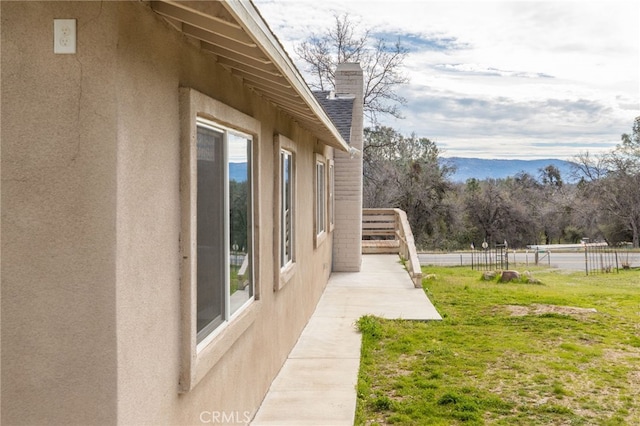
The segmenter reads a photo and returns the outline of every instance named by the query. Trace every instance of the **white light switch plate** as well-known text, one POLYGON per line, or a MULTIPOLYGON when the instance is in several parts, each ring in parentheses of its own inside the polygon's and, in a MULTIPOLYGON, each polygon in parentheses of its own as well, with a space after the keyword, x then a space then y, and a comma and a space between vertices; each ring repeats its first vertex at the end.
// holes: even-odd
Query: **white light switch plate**
POLYGON ((59 54, 76 54, 76 19, 54 19, 54 53, 59 54))

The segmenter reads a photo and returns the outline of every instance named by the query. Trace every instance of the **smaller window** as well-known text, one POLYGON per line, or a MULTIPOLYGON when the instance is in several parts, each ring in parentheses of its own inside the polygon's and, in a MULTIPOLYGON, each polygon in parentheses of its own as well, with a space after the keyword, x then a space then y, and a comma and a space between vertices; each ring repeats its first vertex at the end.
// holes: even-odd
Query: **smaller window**
POLYGON ((326 188, 327 179, 326 174, 326 165, 322 156, 316 154, 315 171, 315 198, 314 202, 315 220, 315 246, 318 247, 326 236, 326 213, 327 209, 326 188))
POLYGON ((333 231, 335 224, 335 186, 334 167, 334 163, 332 159, 328 159, 328 205, 329 227, 329 231, 333 231))
POLYGON ((297 214, 296 149, 296 143, 281 135, 276 135, 274 139, 274 161, 276 173, 274 209, 274 222, 278 228, 274 230, 274 262, 275 269, 274 290, 279 290, 290 281, 295 274, 296 268, 296 252, 297 236, 296 232, 297 214))
POLYGON ((293 216, 294 212, 293 195, 293 154, 283 148, 280 152, 280 180, 281 220, 280 225, 281 233, 280 238, 280 266, 282 270, 293 263, 293 247, 294 237, 293 216))
POLYGON ((325 204, 326 206, 325 197, 325 163, 318 161, 316 164, 316 228, 316 234, 318 235, 325 232, 325 204))

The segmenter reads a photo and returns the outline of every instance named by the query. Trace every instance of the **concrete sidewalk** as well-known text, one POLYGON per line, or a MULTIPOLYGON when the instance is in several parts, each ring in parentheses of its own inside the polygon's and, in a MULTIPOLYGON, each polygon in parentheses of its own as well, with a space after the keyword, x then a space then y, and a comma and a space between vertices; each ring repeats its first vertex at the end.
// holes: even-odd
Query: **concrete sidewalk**
POLYGON ((356 405, 356 387, 360 357, 361 335, 357 332, 355 321, 363 315, 370 314, 390 319, 441 320, 440 316, 426 296, 423 290, 415 288, 407 272, 400 263, 397 255, 364 255, 360 273, 333 273, 315 311, 268 392, 251 425, 256 426, 312 425, 316 426, 353 425, 356 405))

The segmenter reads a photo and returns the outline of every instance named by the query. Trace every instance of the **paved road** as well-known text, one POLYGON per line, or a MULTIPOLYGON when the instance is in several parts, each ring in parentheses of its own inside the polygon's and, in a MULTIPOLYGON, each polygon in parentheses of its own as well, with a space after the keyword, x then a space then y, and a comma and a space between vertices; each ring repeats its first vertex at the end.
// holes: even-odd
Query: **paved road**
MULTIPOLYGON (((549 255, 542 253, 539 254, 539 264, 561 269, 566 270, 585 271, 585 256, 583 252, 573 252, 555 253, 551 252, 549 255)), ((456 265, 471 265, 471 252, 463 253, 444 253, 440 254, 426 253, 421 253, 418 255, 421 265, 453 266, 456 265)), ((526 252, 520 251, 516 253, 509 252, 509 263, 511 268, 515 260, 519 267, 535 264, 535 255, 533 251, 526 252)), ((618 255, 618 260, 620 264, 627 258, 632 267, 640 267, 640 253, 623 253, 618 255)), ((611 261, 615 266, 615 257, 611 257, 611 261)), ((473 262, 477 262, 477 257, 473 262)), ((484 261, 481 256, 482 263, 484 261)))

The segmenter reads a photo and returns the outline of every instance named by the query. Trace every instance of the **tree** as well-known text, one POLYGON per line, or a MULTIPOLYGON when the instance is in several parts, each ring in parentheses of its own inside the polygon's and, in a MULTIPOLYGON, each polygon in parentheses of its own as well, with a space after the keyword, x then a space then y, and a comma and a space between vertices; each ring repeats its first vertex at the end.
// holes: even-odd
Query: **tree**
POLYGON ((634 124, 632 128, 632 134, 630 135, 626 133, 621 135, 622 147, 627 148, 633 153, 634 151, 636 157, 639 153, 638 149, 640 149, 640 116, 634 120, 634 124))
POLYGON ((396 148, 402 139, 402 135, 390 127, 364 128, 363 161, 363 203, 364 207, 388 207, 392 205, 395 195, 389 189, 395 186, 396 164, 392 160, 397 156, 396 148))
POLYGON ((633 247, 640 248, 640 117, 637 117, 634 122, 632 135, 625 134, 621 136, 622 143, 617 146, 605 159, 608 171, 604 186, 607 195, 605 208, 626 230, 630 231, 633 247))
POLYGON ((597 228, 604 237, 611 242, 618 242, 630 237, 634 247, 640 247, 640 116, 634 122, 632 134, 623 134, 619 145, 610 152, 594 158, 585 153, 575 159, 577 172, 582 176, 579 185, 583 197, 590 200, 593 210, 591 214, 597 221, 597 228))
POLYGON ((560 170, 555 166, 551 164, 539 170, 541 184, 539 202, 539 222, 543 229, 546 244, 551 244, 555 238, 559 243, 563 236, 565 228, 570 225, 567 214, 568 207, 565 203, 567 196, 560 170))
POLYGON ((405 137, 389 127, 366 128, 363 152, 364 194, 364 207, 400 208, 406 212, 416 241, 420 246, 439 242, 449 234, 448 225, 451 221, 451 213, 448 206, 444 201, 451 185, 447 178, 452 170, 446 166, 442 166, 439 161, 440 152, 436 144, 427 138, 420 138, 415 135, 405 137))
POLYGON ((587 152, 583 152, 574 157, 572 163, 572 172, 573 178, 579 179, 579 184, 583 185, 588 182, 595 182, 606 175, 606 167, 602 156, 592 156, 587 152))
POLYGON ((469 223, 478 230, 482 239, 490 243, 501 237, 500 230, 503 226, 504 211, 505 205, 502 193, 498 187, 498 182, 494 179, 488 179, 484 181, 479 181, 474 178, 470 178, 466 184, 465 199, 466 213, 469 223))
POLYGON ((563 186, 563 182, 560 170, 554 165, 551 164, 539 170, 541 180, 544 185, 551 187, 557 187, 559 188, 563 186))
POLYGON ((401 71, 407 51, 398 40, 390 46, 384 39, 374 39, 369 29, 361 31, 348 14, 334 15, 334 25, 321 35, 314 34, 310 38, 294 48, 295 52, 305 65, 305 71, 309 72, 311 88, 321 90, 335 90, 335 71, 338 63, 357 62, 362 66, 364 77, 364 112, 372 123, 376 124, 378 115, 390 115, 397 118, 401 118, 400 107, 407 101, 396 92, 398 86, 408 83, 408 79, 401 71))

